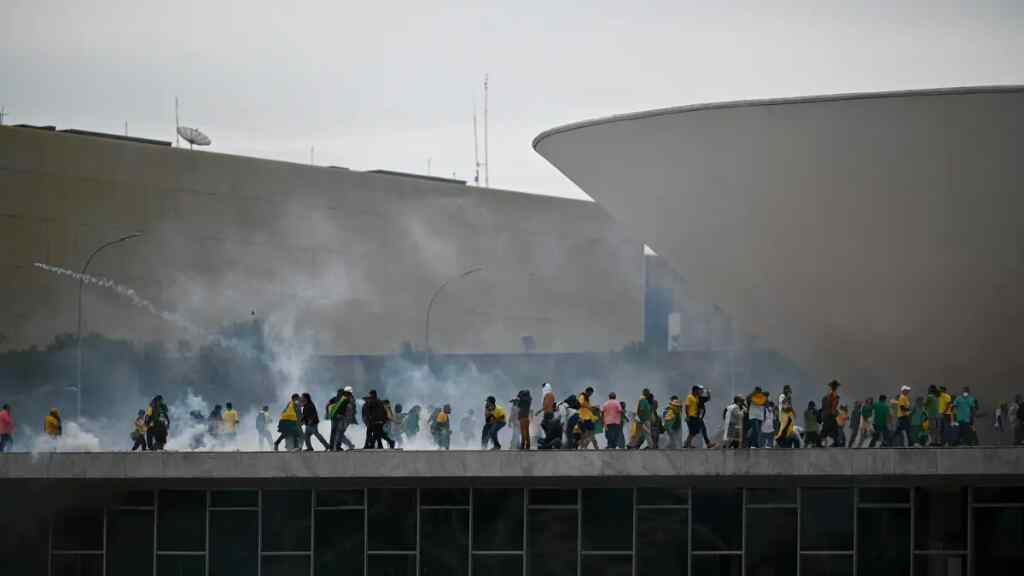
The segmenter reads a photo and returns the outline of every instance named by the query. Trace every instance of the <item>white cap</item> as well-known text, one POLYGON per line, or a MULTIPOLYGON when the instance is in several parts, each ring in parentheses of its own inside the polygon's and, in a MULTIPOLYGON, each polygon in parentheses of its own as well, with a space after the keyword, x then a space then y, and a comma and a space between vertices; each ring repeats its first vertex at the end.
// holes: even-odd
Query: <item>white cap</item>
POLYGON ((908 386, 905 385, 901 387, 901 392, 904 391, 909 391, 912 389, 908 386))
POLYGON ((345 392, 353 392, 353 388, 351 386, 347 386, 342 390, 345 392))

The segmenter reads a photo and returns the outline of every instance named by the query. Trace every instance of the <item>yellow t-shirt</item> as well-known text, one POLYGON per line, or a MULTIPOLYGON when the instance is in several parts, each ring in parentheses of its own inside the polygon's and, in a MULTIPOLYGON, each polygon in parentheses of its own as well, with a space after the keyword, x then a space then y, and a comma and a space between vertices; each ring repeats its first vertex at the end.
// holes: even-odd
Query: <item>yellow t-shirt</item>
POLYGON ((698 417, 699 403, 697 397, 692 394, 689 394, 686 401, 686 413, 688 417, 698 417))
POLYGON ((940 413, 945 414, 952 414, 952 397, 947 393, 941 393, 939 397, 939 409, 940 413))
POLYGON ((60 435, 61 429, 61 425, 57 418, 51 415, 46 415, 44 422, 44 430, 47 435, 54 437, 60 435))
POLYGON ((596 417, 590 407, 589 400, 586 395, 582 393, 578 395, 578 400, 580 404, 579 415, 580 419, 584 421, 595 421, 596 417))
POLYGON ((222 416, 224 431, 227 433, 235 433, 239 419, 239 415, 237 411, 233 409, 224 412, 222 416))
POLYGON ((909 396, 904 394, 900 394, 897 399, 898 408, 897 409, 897 415, 901 417, 908 416, 910 415, 910 401, 909 396))
POLYGON ((496 405, 492 413, 495 421, 500 421, 504 422, 506 419, 506 415, 504 410, 500 405, 496 405))
POLYGON ((443 411, 438 413, 436 420, 437 423, 442 425, 448 423, 449 419, 448 414, 443 411))

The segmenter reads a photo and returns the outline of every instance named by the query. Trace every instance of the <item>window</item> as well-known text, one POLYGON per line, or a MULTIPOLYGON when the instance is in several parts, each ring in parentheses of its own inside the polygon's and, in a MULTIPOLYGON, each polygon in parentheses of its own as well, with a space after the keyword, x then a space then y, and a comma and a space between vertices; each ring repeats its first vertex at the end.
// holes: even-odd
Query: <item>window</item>
POLYGON ((831 555, 805 554, 801 556, 801 576, 853 576, 853 559, 852 555, 831 555))
POLYGON ((469 507, 469 489, 439 488, 437 489, 422 489, 420 492, 420 506, 450 506, 469 507))
POLYGON ((740 551, 742 547, 742 490, 733 488, 702 488, 694 491, 692 504, 693 522, 692 531, 693 551, 740 551))
POLYGON ((530 509, 528 513, 528 562, 530 576, 577 574, 578 547, 578 509, 530 509))
POLYGON ((54 554, 52 557, 52 576, 103 576, 103 554, 54 554))
MULTIPOLYGON (((613 576, 632 576, 633 572, 632 568, 632 555, 623 555, 587 554, 582 557, 582 574, 590 575, 613 576)), ((669 574, 668 572, 660 571, 655 574, 669 574)), ((552 574, 566 574, 564 573, 549 572, 552 574)), ((531 576, 536 573, 531 572, 531 576)))
POLYGON ((582 494, 582 550, 587 551, 633 551, 633 489, 583 489, 582 494))
POLYGON ((746 554, 745 559, 747 574, 776 574, 781 575, 796 574, 798 557, 797 544, 797 508, 748 508, 746 512, 746 554))
POLYGON ((75 551, 103 551, 103 532, 104 522, 102 510, 72 510, 56 515, 53 522, 52 550, 75 551))
POLYGON ((258 572, 259 548, 258 533, 259 525, 258 510, 210 510, 210 551, 209 568, 210 576, 231 576, 235 574, 254 574, 258 572))
MULTIPOLYGON (((205 555, 157 554, 157 576, 204 576, 206 572, 206 562, 205 555)), ((266 576, 266 572, 262 573, 266 576)))
POLYGON ((689 510, 677 508, 647 508, 637 510, 637 548, 638 574, 668 574, 686 576, 688 567, 687 557, 689 528, 688 523, 689 510))
POLYGON ((288 552, 309 551, 311 547, 311 492, 303 490, 265 490, 262 495, 262 552, 288 552))
POLYGON ((228 491, 215 491, 211 492, 211 508, 256 508, 259 504, 259 495, 257 491, 253 490, 230 490, 228 491))
POLYGON ((388 554, 386 555, 370 555, 368 558, 368 573, 374 576, 416 576, 416 558, 415 554, 388 554))
POLYGON ((909 504, 910 500, 910 489, 903 487, 870 487, 866 488, 860 488, 858 498, 859 504, 909 504))
POLYGON ((781 488, 755 488, 747 489, 747 505, 791 505, 795 506, 797 503, 797 491, 795 487, 783 487, 781 488))
POLYGON ((1024 503, 1024 486, 985 486, 974 488, 974 501, 976 504, 985 503, 1015 503, 1019 504, 1024 503))
POLYGON ((364 510, 316 510, 315 552, 316 574, 343 574, 351 576, 362 576, 364 569, 364 510))
POLYGON ((870 574, 907 574, 910 570, 910 510, 906 508, 862 508, 858 510, 857 540, 857 564, 859 573, 870 574))
POLYGON ((801 551, 853 551, 853 490, 849 488, 809 488, 801 490, 801 551))
POLYGON ((915 550, 954 551, 966 551, 967 499, 966 488, 954 487, 929 487, 915 489, 914 531, 915 539, 915 550))
POLYGON ((323 490, 317 491, 316 498, 317 498, 316 505, 321 508, 332 507, 364 507, 364 490, 360 489, 352 490, 323 490))
POLYGON ((738 554, 701 554, 693 556, 693 574, 704 576, 740 576, 742 572, 742 557, 738 554))
POLYGON ((420 509, 421 531, 420 560, 422 575, 468 576, 469 550, 469 509, 420 509))
POLYGON ((368 493, 368 551, 416 551, 417 489, 370 489, 368 493))
POLYGON ((310 570, 310 559, 309 555, 263 555, 261 561, 261 576, 287 576, 308 575, 310 570))
POLYGON ((967 560, 966 555, 942 555, 920 554, 914 556, 914 576, 967 576, 967 560))
POLYGON ((206 552, 206 493, 202 491, 160 491, 158 499, 158 550, 164 552, 206 552))
POLYGON ((529 489, 529 506, 578 506, 578 490, 549 489, 529 489))
POLYGON ((1024 507, 1005 508, 993 507, 976 507, 974 511, 974 573, 979 575, 1000 573, 1008 567, 1024 565, 1024 507))
POLYGON ((521 554, 508 555, 502 554, 475 554, 473 557, 473 574, 477 575, 494 576, 522 576, 523 572, 523 558, 521 554))
MULTIPOLYGON (((473 489, 473 541, 474 551, 515 551, 523 549, 523 489, 491 489, 473 489)), ((488 576, 499 576, 494 573, 488 576)))
POLYGON ((638 500, 638 505, 643 506, 686 506, 689 502, 689 487, 677 487, 675 488, 640 488, 637 490, 638 500))
POLYGON ((108 512, 108 535, 107 568, 108 576, 134 576, 153 575, 154 510, 125 510, 113 509, 108 512))

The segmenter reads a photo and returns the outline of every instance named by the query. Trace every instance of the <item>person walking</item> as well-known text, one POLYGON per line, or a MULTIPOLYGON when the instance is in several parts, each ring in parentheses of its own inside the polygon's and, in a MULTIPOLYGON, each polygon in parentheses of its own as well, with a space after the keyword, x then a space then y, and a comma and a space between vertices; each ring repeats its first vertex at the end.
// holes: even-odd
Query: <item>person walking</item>
MULTIPOLYGON (((863 448, 865 444, 869 442, 873 434, 873 423, 874 399, 870 397, 862 402, 860 416, 856 437, 857 441, 856 448, 863 448)), ((852 441, 850 447, 854 447, 852 441)))
POLYGON ((954 444, 954 429, 953 424, 954 420, 953 411, 953 398, 947 391, 946 386, 939 386, 939 400, 938 404, 940 415, 940 445, 945 446, 954 444))
POLYGON ((130 451, 134 452, 139 449, 143 451, 147 451, 146 440, 145 410, 141 409, 137 412, 137 416, 133 422, 133 429, 130 436, 133 441, 133 445, 130 451))
POLYGON ((15 427, 11 412, 11 408, 9 404, 4 404, 0 412, 0 453, 11 450, 13 446, 13 435, 15 427))
POLYGON ((530 430, 531 418, 531 409, 532 399, 529 391, 525 389, 519 392, 516 401, 516 405, 518 420, 520 441, 519 446, 519 450, 530 450, 531 446, 530 430))
POLYGON ((1024 445, 1024 399, 1020 394, 1016 394, 1014 399, 1009 408, 1010 419, 1010 424, 1013 430, 1013 445, 1024 445))
POLYGON ((483 429, 481 444, 481 449, 487 449, 489 444, 492 444, 490 449, 495 450, 501 450, 501 445, 498 439, 498 432, 506 423, 506 415, 501 406, 497 404, 494 396, 488 396, 486 400, 484 408, 485 422, 483 429))
POLYGON ((422 409, 421 405, 414 405, 406 416, 403 422, 403 431, 405 436, 406 442, 410 444, 414 441, 420 430, 420 421, 422 409))
POLYGON ((157 395, 152 400, 146 409, 145 417, 147 430, 147 444, 150 451, 158 450, 162 450, 166 442, 170 424, 169 410, 163 400, 162 395, 157 395))
POLYGON ((683 407, 677 395, 671 396, 669 405, 666 408, 662 420, 668 439, 669 437, 667 449, 682 449, 682 435, 683 407))
POLYGON ((621 449, 625 448, 625 444, 624 435, 622 429, 622 417, 623 411, 621 402, 617 400, 615 391, 608 394, 608 400, 601 406, 602 417, 605 431, 606 445, 606 449, 621 449))
POLYGON ((975 418, 977 406, 977 401, 975 397, 971 395, 969 387, 964 387, 962 393, 952 403, 955 415, 958 432, 957 444, 961 445, 974 446, 978 444, 977 432, 975 426, 975 418))
POLYGON ((273 444, 273 438, 270 430, 271 418, 269 411, 269 406, 264 405, 258 413, 255 419, 255 424, 258 437, 259 447, 262 451, 265 447, 273 444))
POLYGON ((743 421, 746 410, 745 407, 745 402, 742 396, 736 395, 732 403, 724 410, 723 417, 723 448, 728 449, 737 449, 743 447, 743 421))
POLYGON ((768 395, 763 392, 760 386, 757 386, 747 399, 747 430, 746 443, 748 447, 757 448, 760 444, 760 437, 761 429, 765 416, 765 408, 769 399, 768 395))
POLYGON ((923 447, 928 445, 929 441, 928 431, 929 423, 924 397, 918 396, 915 400, 911 413, 911 437, 912 441, 911 446, 919 446, 923 447))
POLYGON ((390 448, 394 449, 394 442, 387 433, 386 426, 388 421, 387 410, 383 403, 378 397, 376 390, 370 390, 368 397, 364 399, 363 413, 363 417, 367 427, 367 439, 364 447, 368 449, 383 449, 383 442, 387 442, 390 448))
POLYGON ((877 445, 881 447, 888 445, 887 430, 887 425, 890 414, 890 409, 885 395, 880 395, 874 404, 872 410, 872 421, 873 429, 869 448, 873 448, 877 445))
POLYGON ((282 411, 279 417, 278 426, 279 437, 274 441, 274 450, 277 451, 279 444, 285 440, 287 450, 296 451, 301 449, 300 440, 302 436, 302 431, 299 421, 300 413, 301 409, 300 404, 301 397, 297 394, 292 394, 291 398, 282 411))
POLYGON ((449 404, 445 404, 431 424, 431 430, 435 443, 441 449, 450 450, 450 438, 451 434, 450 421, 451 407, 449 404))
POLYGON ((847 446, 852 448, 857 440, 860 427, 861 414, 863 409, 863 404, 861 400, 855 401, 853 409, 850 415, 849 425, 850 431, 850 439, 847 446))
POLYGON ((760 440, 760 446, 764 448, 772 448, 774 444, 774 439, 778 418, 778 412, 775 403, 770 400, 766 407, 765 416, 761 429, 760 440))
POLYGON ((909 447, 913 445, 913 437, 911 431, 911 421, 912 403, 909 395, 911 388, 905 385, 900 388, 899 394, 896 399, 896 421, 894 433, 891 443, 895 445, 909 447))
POLYGON ((317 409, 309 393, 303 393, 301 397, 301 421, 305 429, 304 433, 305 451, 314 451, 311 441, 311 437, 316 437, 323 447, 325 451, 329 451, 330 446, 318 430, 318 426, 320 421, 317 409))
POLYGON ((842 439, 837 432, 838 428, 837 418, 840 399, 838 390, 841 385, 838 380, 832 380, 828 385, 828 393, 822 398, 821 415, 821 425, 820 437, 822 442, 828 439, 832 439, 834 446, 842 446, 842 439))
POLYGON ((227 442, 234 443, 237 441, 237 431, 240 420, 239 413, 233 407, 232 402, 227 402, 222 417, 222 431, 227 442))
POLYGON ((335 450, 340 451, 344 448, 351 450, 355 449, 354 443, 348 438, 346 433, 349 427, 355 423, 355 400, 352 386, 346 386, 340 393, 331 422, 337 422, 337 432, 333 446, 335 450))
POLYGON ((692 440, 702 432, 702 421, 700 417, 700 386, 693 386, 690 393, 687 397, 685 406, 688 434, 683 446, 685 448, 692 448, 692 440))
POLYGON ((819 435, 820 427, 820 414, 814 402, 810 401, 803 415, 803 442, 805 447, 821 447, 821 439, 819 435))
POLYGON ((335 451, 338 441, 337 437, 339 428, 340 417, 337 417, 337 409, 342 396, 342 390, 338 389, 336 395, 330 398, 325 406, 325 418, 330 422, 329 445, 329 451, 335 451))
POLYGON ((52 408, 48 415, 44 419, 44 431, 47 436, 52 439, 55 440, 63 434, 62 422, 60 414, 58 409, 52 408))
POLYGON ((644 388, 638 401, 636 412, 633 423, 633 429, 628 447, 630 449, 640 449, 646 441, 649 446, 652 408, 650 401, 651 395, 649 389, 644 388))
POLYGON ((781 448, 794 448, 797 444, 796 417, 795 411, 787 400, 781 407, 780 412, 780 422, 779 429, 775 438, 777 446, 781 448))
POLYGON ((584 449, 589 445, 595 449, 599 449, 595 436, 595 423, 598 419, 591 406, 590 399, 594 392, 593 387, 587 387, 578 397, 579 406, 578 411, 579 418, 578 423, 580 430, 580 437, 577 445, 577 449, 584 449))
POLYGON ((941 428, 941 412, 939 408, 939 389, 934 385, 929 385, 925 399, 925 412, 928 419, 928 423, 927 430, 929 439, 928 446, 941 446, 941 438, 940 434, 941 428))

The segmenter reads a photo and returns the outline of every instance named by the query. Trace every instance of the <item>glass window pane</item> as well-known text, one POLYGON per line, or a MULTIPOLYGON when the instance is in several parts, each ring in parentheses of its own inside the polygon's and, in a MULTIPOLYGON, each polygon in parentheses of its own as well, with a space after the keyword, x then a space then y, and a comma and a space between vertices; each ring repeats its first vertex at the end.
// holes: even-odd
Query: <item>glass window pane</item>
POLYGON ((693 517, 692 533, 694 550, 713 551, 739 551, 742 547, 742 493, 740 489, 729 488, 723 489, 702 488, 695 489, 692 503, 693 517))
POLYGON ((377 576, 415 576, 416 572, 416 559, 415 554, 385 555, 378 555, 370 554, 368 557, 368 573, 377 576))
POLYGON ((801 491, 801 550, 814 551, 853 551, 853 490, 846 488, 808 488, 801 491))
POLYGON ((797 510, 793 508, 751 508, 747 510, 746 543, 747 551, 746 556, 747 574, 782 575, 797 574, 797 510))
POLYGON ((689 501, 689 487, 676 487, 674 488, 641 488, 637 489, 638 505, 674 505, 678 506, 687 505, 689 501))
POLYGON ((967 576, 967 558, 963 555, 914 555, 914 576, 967 576))
POLYGON ((511 555, 485 555, 475 554, 473 557, 473 574, 489 576, 522 576, 523 572, 523 559, 521 554, 511 555))
POLYGON ((974 503, 1024 503, 1024 486, 1003 486, 993 487, 978 487, 974 488, 974 503))
POLYGON ((259 503, 258 500, 259 496, 257 490, 231 490, 227 491, 215 491, 211 492, 211 508, 219 508, 258 507, 259 503))
POLYGON ((967 489, 962 487, 928 487, 915 490, 915 550, 966 550, 967 498, 967 489))
POLYGON ((1020 566, 1024 561, 1024 508, 974 508, 974 542, 975 551, 973 555, 975 567, 973 573, 979 575, 996 574, 1011 566, 1020 566))
POLYGON ((693 574, 704 576, 740 576, 742 571, 741 555, 693 555, 693 574))
POLYGON ((368 493, 368 542, 370 551, 416 551, 416 543, 417 494, 415 489, 370 489, 368 493))
POLYGON ((861 508, 858 512, 858 535, 857 558, 858 572, 865 574, 907 574, 910 570, 910 509, 861 508))
POLYGON ((454 488, 450 489, 441 488, 439 489, 422 489, 420 495, 420 500, 421 506, 469 506, 469 489, 458 489, 454 488))
POLYGON ((205 555, 163 555, 157 554, 157 576, 204 576, 206 568, 206 560, 205 555))
POLYGON ((578 490, 544 489, 529 489, 529 505, 534 506, 578 506, 578 490))
POLYGON ((752 505, 795 505, 797 502, 797 491, 795 487, 783 487, 781 488, 757 488, 747 489, 747 504, 752 505))
POLYGON ((206 548, 206 493, 201 491, 160 491, 158 502, 158 550, 163 551, 183 551, 204 552, 206 548))
POLYGON ((438 575, 451 576, 463 576, 468 574, 469 554, 469 510, 421 509, 420 516, 422 524, 420 554, 421 571, 424 576, 438 575))
POLYGON ((853 560, 852 555, 801 555, 801 576, 853 576, 853 560))
POLYGON ((114 510, 108 512, 108 533, 107 570, 108 576, 136 576, 153 575, 154 512, 149 510, 114 510))
POLYGON ((5 510, 0 510, 0 525, 5 527, 0 533, 0 567, 5 574, 24 575, 47 574, 50 557, 50 518, 43 515, 34 517, 27 515, 18 507, 8 504, 5 510))
POLYGON ((258 572, 259 544, 259 520, 257 511, 214 511, 210 512, 210 553, 209 569, 211 576, 231 576, 237 574, 254 574, 258 572))
POLYGON ((565 509, 528 510, 527 516, 528 526, 528 562, 530 576, 577 574, 578 522, 578 511, 565 509))
POLYGON ((859 503, 864 504, 909 504, 910 500, 910 492, 909 488, 903 487, 869 487, 865 488, 860 488, 858 499, 859 503))
POLYGON ((262 496, 262 552, 300 552, 309 551, 311 547, 311 492, 307 490, 264 490, 262 496))
POLYGON ((116 507, 152 507, 154 504, 154 492, 151 490, 141 490, 137 491, 128 491, 116 494, 113 499, 112 505, 116 507))
POLYGON ((316 574, 342 574, 354 576, 362 576, 364 568, 364 510, 318 510, 316 514, 315 547, 316 574))
MULTIPOLYGON (((632 567, 633 558, 632 555, 591 555, 582 555, 582 574, 590 575, 613 576, 632 576, 633 572, 632 567)), ((670 574, 666 572, 658 572, 662 574, 670 574)), ((565 572, 557 575, 564 576, 565 572)), ((531 572, 531 576, 537 573, 531 572)), ((554 571, 549 574, 556 574, 554 571)), ((676 576, 673 572, 671 576, 676 576)))
POLYGON ((633 517, 633 491, 629 489, 583 489, 582 494, 582 523, 583 529, 582 540, 583 550, 592 551, 632 551, 633 517))
POLYGON ((309 555, 286 555, 282 556, 264 555, 261 560, 261 576, 291 576, 308 575, 310 570, 310 560, 309 555))
POLYGON ((99 554, 54 554, 52 557, 52 576, 103 576, 103 556, 99 554))
POLYGON ((683 576, 687 575, 688 525, 688 509, 638 509, 637 514, 638 531, 637 536, 638 574, 667 574, 683 576))
POLYGON ((53 550, 81 551, 98 551, 103 549, 103 510, 71 510, 60 512, 53 518, 53 550))
POLYGON ((523 549, 523 489, 473 489, 473 544, 475 550, 486 551, 511 551, 523 549))
POLYGON ((318 490, 316 495, 318 507, 360 507, 364 505, 364 492, 361 488, 351 490, 318 490))

